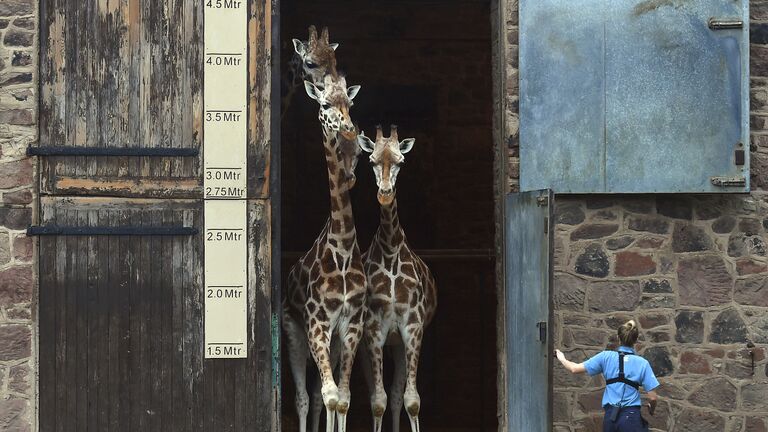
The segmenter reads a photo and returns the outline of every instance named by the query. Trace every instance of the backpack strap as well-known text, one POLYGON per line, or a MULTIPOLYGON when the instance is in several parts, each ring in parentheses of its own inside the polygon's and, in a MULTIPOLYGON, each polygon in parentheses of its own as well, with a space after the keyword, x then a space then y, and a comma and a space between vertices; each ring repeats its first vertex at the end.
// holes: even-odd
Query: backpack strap
POLYGON ((619 351, 619 372, 618 377, 612 378, 606 380, 606 385, 610 385, 616 383, 622 383, 630 386, 637 390, 639 389, 640 385, 638 382, 627 379, 624 373, 624 359, 625 355, 633 355, 631 354, 627 354, 623 352, 619 351))

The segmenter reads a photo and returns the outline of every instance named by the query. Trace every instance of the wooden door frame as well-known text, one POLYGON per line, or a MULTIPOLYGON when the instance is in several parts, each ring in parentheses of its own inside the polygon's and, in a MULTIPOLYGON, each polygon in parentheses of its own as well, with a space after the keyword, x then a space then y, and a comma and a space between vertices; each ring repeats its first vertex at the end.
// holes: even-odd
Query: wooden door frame
MULTIPOLYGON (((496 265, 496 291, 498 308, 496 314, 497 348, 497 415, 499 432, 506 432, 508 425, 506 408, 507 404, 506 379, 506 298, 504 265, 505 213, 505 198, 508 191, 508 125, 506 119, 507 102, 506 70, 508 64, 506 18, 509 7, 507 0, 491 0, 490 7, 492 55, 493 113, 492 124, 494 156, 493 166, 494 176, 494 245, 496 265)), ((275 392, 273 409, 275 422, 271 427, 274 432, 281 432, 281 348, 282 344, 281 323, 281 185, 281 128, 280 115, 282 111, 280 95, 281 71, 281 25, 280 0, 264 0, 271 2, 271 90, 272 98, 270 119, 271 137, 270 179, 271 213, 272 304, 273 374, 275 392)))

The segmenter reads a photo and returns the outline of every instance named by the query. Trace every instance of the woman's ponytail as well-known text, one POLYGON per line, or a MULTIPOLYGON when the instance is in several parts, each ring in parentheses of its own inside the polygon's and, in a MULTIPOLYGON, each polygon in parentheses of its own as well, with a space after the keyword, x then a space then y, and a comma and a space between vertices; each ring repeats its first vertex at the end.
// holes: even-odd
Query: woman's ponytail
POLYGON ((625 323, 619 327, 618 332, 618 336, 620 341, 623 346, 631 347, 635 344, 637 340, 639 335, 639 331, 636 323, 634 320, 630 320, 625 323))

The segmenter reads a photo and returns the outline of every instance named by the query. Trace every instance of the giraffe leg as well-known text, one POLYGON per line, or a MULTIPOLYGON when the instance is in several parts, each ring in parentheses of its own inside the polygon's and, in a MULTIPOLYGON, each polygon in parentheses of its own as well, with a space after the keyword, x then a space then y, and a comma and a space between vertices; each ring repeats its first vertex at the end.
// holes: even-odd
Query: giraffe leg
POLYGON ((383 347, 386 339, 383 334, 385 331, 381 329, 381 322, 374 317, 369 317, 365 338, 366 348, 363 352, 367 361, 364 365, 369 385, 371 408, 373 419, 373 432, 381 432, 383 421, 383 416, 386 409, 387 399, 387 395, 384 389, 383 374, 383 347))
POLYGON ((402 409, 406 378, 406 357, 403 343, 399 342, 392 346, 392 351, 394 363, 393 380, 390 392, 391 396, 390 402, 390 406, 393 424, 392 429, 393 432, 399 432, 400 422, 400 414, 402 409))
POLYGON ((334 432, 335 417, 333 415, 336 409, 339 398, 339 393, 338 388, 334 381, 330 355, 330 343, 331 333, 330 326, 326 323, 319 323, 313 328, 308 328, 308 335, 310 351, 317 366, 322 384, 321 388, 321 392, 324 404, 326 408, 327 419, 326 432, 334 432), (316 338, 311 336, 315 334, 319 335, 316 338))
MULTIPOLYGON (((319 428, 321 413, 321 406, 323 402, 321 390, 321 381, 319 377, 315 381, 310 407, 311 429, 312 432, 318 432, 319 428)), ((335 377, 338 370, 339 359, 340 353, 340 347, 338 342, 332 344, 331 351, 331 360, 335 377)))
POLYGON ((358 346, 363 334, 365 309, 360 307, 357 312, 352 315, 348 324, 341 329, 340 334, 342 344, 341 345, 339 388, 339 400, 336 411, 338 418, 338 426, 339 432, 346 432, 346 420, 351 401, 350 387, 350 379, 353 365, 358 346))
POLYGON ((284 326, 286 330, 289 361, 295 385, 296 400, 295 398, 296 407, 299 418, 300 432, 306 432, 306 427, 307 413, 309 406, 309 399, 307 394, 306 381, 306 366, 308 354, 308 344, 300 327, 287 313, 284 317, 284 326))
POLYGON ((423 333, 423 326, 419 324, 407 326, 403 334, 403 340, 405 348, 407 370, 406 385, 404 396, 404 402, 406 410, 408 414, 411 426, 411 432, 420 432, 418 415, 420 410, 420 397, 417 390, 416 385, 418 365, 423 333))

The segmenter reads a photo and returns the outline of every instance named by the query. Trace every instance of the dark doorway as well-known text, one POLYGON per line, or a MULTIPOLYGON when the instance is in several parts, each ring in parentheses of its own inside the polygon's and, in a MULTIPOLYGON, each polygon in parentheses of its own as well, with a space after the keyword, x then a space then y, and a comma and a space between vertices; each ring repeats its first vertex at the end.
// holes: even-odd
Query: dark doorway
MULTIPOLYGON (((490 1, 371 1, 281 0, 282 65, 284 69, 293 53, 292 38, 306 39, 308 25, 328 26, 331 42, 341 43, 336 53, 340 70, 347 74, 347 83, 363 85, 351 113, 354 121, 371 137, 376 124, 398 124, 400 137, 414 137, 417 141, 397 179, 399 214, 411 246, 421 254, 438 280, 438 313, 426 332, 419 373, 419 390, 422 402, 421 427, 433 431, 493 431, 497 430, 496 315, 496 277, 492 251, 494 243, 492 61, 490 1)), ((322 134, 317 116, 317 105, 300 88, 293 97, 281 126, 282 226, 283 268, 286 274, 297 258, 311 246, 329 214, 327 177, 322 148, 322 134)), ((380 220, 374 177, 366 156, 362 154, 357 170, 358 182, 351 194, 361 249, 366 250, 380 220)), ((347 427, 352 431, 367 431, 372 428, 368 392, 358 361, 352 383, 352 405, 347 427)), ((298 431, 293 385, 287 356, 283 356, 282 390, 283 431, 298 431)), ((393 362, 385 357, 385 375, 390 379, 393 362)), ((402 432, 410 429, 404 411, 400 420, 402 432)), ((384 429, 391 430, 390 415, 386 413, 384 429)), ((314 362, 309 361, 311 374, 315 372, 314 362)))

